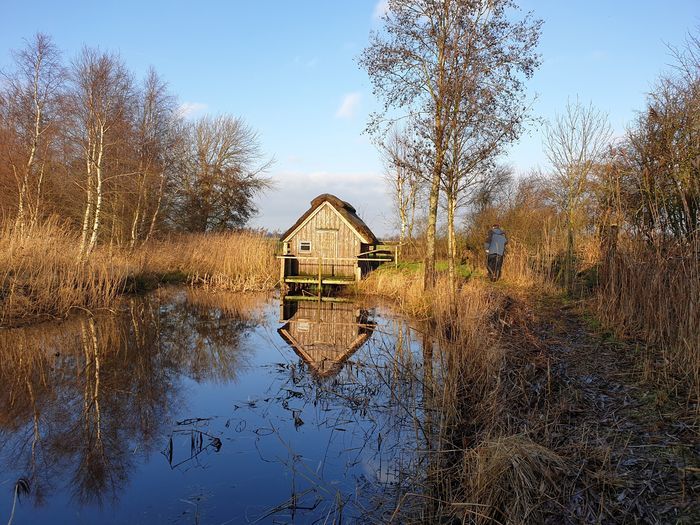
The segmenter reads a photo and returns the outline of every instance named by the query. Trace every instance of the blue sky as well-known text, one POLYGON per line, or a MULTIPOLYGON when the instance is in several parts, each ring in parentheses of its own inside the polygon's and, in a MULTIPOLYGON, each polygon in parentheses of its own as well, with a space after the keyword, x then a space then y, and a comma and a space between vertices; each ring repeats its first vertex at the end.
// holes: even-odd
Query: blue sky
MULTIPOLYGON (((363 131, 369 111, 376 107, 366 75, 356 66, 356 58, 367 42, 370 29, 377 26, 381 0, 312 0, 200 1, 31 1, 0 0, 0 68, 9 65, 10 51, 38 31, 50 34, 69 60, 84 44, 118 52, 137 77, 153 64, 193 117, 207 112, 239 115, 258 131, 263 149, 277 160, 270 172, 278 187, 259 200, 260 213, 253 224, 272 229, 286 229, 318 193, 331 192, 352 203, 379 236, 392 230, 391 211, 387 203, 379 156, 363 131)), ((544 20, 540 51, 544 62, 529 85, 536 116, 550 119, 574 96, 607 112, 615 132, 621 135, 658 75, 672 62, 666 44, 681 45, 687 33, 700 27, 700 0, 520 0, 520 6, 544 20)), ((545 164, 539 128, 533 128, 503 159, 521 173, 545 164)))

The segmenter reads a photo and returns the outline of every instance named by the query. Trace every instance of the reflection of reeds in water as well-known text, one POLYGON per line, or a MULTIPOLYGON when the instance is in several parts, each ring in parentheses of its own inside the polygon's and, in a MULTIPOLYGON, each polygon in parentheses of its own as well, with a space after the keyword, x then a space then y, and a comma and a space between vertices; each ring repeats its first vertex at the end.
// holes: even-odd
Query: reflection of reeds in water
MULTIPOLYGON (((419 488, 417 478, 423 479, 426 444, 431 438, 423 405, 422 379, 425 372, 415 334, 402 319, 396 319, 376 327, 373 318, 360 315, 365 325, 374 327, 371 338, 343 363, 335 375, 323 376, 312 372, 315 364, 302 361, 279 366, 279 394, 273 397, 249 401, 243 405, 249 410, 267 410, 267 403, 278 405, 289 411, 289 420, 295 428, 302 425, 330 430, 326 451, 318 463, 310 462, 295 450, 294 441, 273 425, 260 432, 281 443, 288 452, 288 459, 278 458, 289 474, 291 485, 289 498, 260 512, 258 522, 264 522, 274 516, 280 519, 293 519, 296 514, 306 521, 317 518, 319 522, 340 523, 344 518, 351 520, 365 518, 371 522, 379 522, 393 511, 396 500, 403 493, 419 488), (347 478, 356 480, 354 484, 338 483, 338 461, 344 464, 341 468, 347 478)), ((357 309, 355 305, 346 304, 333 315, 323 311, 318 315, 328 321, 339 321, 336 330, 347 330, 356 337, 359 327, 343 318, 357 309)), ((304 316, 309 318, 309 312, 301 310, 304 316)), ((331 306, 318 304, 318 308, 331 306)))
POLYGON ((259 322, 262 321, 264 306, 269 295, 264 292, 252 292, 246 293, 236 292, 216 291, 194 288, 189 288, 186 293, 186 302, 202 312, 208 312, 215 310, 221 313, 225 317, 259 322))

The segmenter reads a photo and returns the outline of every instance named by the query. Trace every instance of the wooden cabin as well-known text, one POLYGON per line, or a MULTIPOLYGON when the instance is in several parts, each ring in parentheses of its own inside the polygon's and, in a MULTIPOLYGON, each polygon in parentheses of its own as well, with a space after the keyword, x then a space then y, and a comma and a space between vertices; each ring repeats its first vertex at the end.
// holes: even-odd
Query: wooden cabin
POLYGON ((379 251, 380 242, 369 228, 356 213, 355 207, 331 194, 322 194, 311 201, 311 206, 281 238, 282 248, 280 278, 282 284, 346 284, 359 280, 382 262, 394 260, 389 253, 379 251))
POLYGON ((280 335, 307 364, 312 372, 318 377, 330 377, 339 373, 345 362, 366 342, 370 339, 374 329, 374 324, 370 319, 367 310, 359 309, 353 303, 341 302, 282 300, 280 321, 286 323, 277 331, 280 335))

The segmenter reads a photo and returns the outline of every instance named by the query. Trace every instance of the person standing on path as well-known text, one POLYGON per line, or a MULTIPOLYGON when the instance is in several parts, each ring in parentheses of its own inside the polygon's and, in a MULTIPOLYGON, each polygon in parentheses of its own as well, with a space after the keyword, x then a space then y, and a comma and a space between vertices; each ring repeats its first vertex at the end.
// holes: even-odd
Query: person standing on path
POLYGON ((495 223, 489 231, 485 244, 485 248, 487 255, 487 266, 489 278, 492 282, 500 279, 505 249, 508 241, 505 232, 500 228, 498 223, 495 223))

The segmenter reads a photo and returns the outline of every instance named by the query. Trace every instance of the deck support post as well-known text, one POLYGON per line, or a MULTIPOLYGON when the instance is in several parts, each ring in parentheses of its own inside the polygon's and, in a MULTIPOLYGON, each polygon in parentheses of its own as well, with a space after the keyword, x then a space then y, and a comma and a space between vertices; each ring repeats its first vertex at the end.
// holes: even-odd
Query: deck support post
POLYGON ((279 260, 281 261, 280 278, 280 289, 284 292, 286 284, 286 267, 287 259, 283 257, 279 260))
POLYGON ((322 258, 320 255, 318 258, 318 291, 319 299, 322 295, 322 258))

